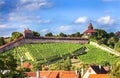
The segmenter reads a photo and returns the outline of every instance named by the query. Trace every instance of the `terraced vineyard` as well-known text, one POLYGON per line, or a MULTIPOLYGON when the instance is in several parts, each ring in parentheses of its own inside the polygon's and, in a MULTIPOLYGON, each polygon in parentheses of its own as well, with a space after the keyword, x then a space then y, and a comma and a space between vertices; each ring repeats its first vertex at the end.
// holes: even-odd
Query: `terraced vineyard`
POLYGON ((20 57, 24 56, 25 60, 30 60, 34 61, 37 60, 42 62, 46 62, 51 61, 64 57, 66 55, 72 55, 72 53, 81 48, 82 48, 82 45, 81 44, 77 44, 63 43, 46 43, 42 44, 26 44, 22 46, 20 46, 8 51, 7 53, 11 53, 15 55, 13 56, 17 56, 15 57, 20 59, 20 57))

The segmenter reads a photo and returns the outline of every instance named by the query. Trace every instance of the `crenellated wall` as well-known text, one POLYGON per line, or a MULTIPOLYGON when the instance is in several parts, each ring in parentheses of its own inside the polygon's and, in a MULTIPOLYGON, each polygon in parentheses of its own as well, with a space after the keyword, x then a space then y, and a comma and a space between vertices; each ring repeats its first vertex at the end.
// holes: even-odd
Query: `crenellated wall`
POLYGON ((0 52, 3 52, 9 50, 13 48, 24 44, 37 43, 42 43, 53 42, 57 43, 55 42, 68 43, 73 43, 84 44, 88 43, 88 39, 74 38, 67 38, 53 37, 43 37, 31 39, 23 38, 25 37, 21 37, 16 40, 12 41, 9 43, 2 46, 0 46, 0 52))

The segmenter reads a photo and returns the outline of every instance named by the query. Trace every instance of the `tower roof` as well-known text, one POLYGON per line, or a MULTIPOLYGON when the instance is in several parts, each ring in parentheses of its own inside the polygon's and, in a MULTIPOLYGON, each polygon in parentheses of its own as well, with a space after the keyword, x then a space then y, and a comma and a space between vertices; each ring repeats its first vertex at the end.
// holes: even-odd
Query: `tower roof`
POLYGON ((88 28, 88 30, 93 30, 93 28, 92 23, 89 23, 88 28))

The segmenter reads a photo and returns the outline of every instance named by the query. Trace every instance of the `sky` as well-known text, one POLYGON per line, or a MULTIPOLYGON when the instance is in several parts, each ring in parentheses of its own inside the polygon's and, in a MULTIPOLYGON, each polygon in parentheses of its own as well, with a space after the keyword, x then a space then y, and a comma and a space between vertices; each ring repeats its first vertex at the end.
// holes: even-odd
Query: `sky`
POLYGON ((113 32, 120 31, 120 0, 0 0, 0 36, 6 37, 10 36, 12 32, 19 32, 24 33, 22 32, 26 29, 28 29, 39 32, 42 35, 47 34, 45 33, 51 32, 56 35, 62 32, 66 34, 71 34, 77 32, 83 33, 87 28, 89 23, 91 22, 95 30, 96 29, 103 29, 108 32, 113 32))

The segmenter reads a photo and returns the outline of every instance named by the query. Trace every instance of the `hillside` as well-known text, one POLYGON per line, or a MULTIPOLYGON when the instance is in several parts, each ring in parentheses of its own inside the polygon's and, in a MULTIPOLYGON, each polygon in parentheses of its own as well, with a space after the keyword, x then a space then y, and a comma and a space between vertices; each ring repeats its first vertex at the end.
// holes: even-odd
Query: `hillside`
POLYGON ((87 47, 86 53, 87 51, 87 53, 83 55, 81 55, 77 58, 81 59, 79 60, 82 61, 85 63, 90 64, 100 64, 105 61, 109 62, 109 63, 113 64, 115 61, 120 60, 120 57, 113 54, 111 54, 108 52, 99 48, 96 48, 95 46, 88 44, 84 45, 87 47))
POLYGON ((109 61, 107 62, 112 63, 116 60, 120 60, 120 57, 118 57, 109 53, 108 52, 95 47, 96 46, 94 46, 87 44, 83 45, 79 44, 65 43, 43 43, 39 44, 25 44, 21 46, 15 48, 5 52, 6 53, 10 53, 14 55, 19 61, 20 63, 20 58, 23 56, 25 60, 30 61, 39 61, 43 63, 48 62, 46 63, 51 62, 57 60, 66 58, 68 56, 72 56, 74 54, 78 53, 79 55, 78 57, 80 61, 81 61, 88 64, 99 64, 104 61, 109 61), (86 53, 81 55, 82 52, 84 52, 83 47, 84 46, 86 46, 87 49, 86 50, 85 49, 86 53))
POLYGON ((75 51, 79 50, 83 47, 81 46, 83 45, 79 44, 63 43, 43 43, 39 44, 27 44, 17 47, 6 52, 4 53, 10 53, 14 55, 19 61, 22 56, 23 56, 25 60, 39 61, 43 62, 47 62, 63 58, 67 56, 70 56, 75 53, 75 51))

